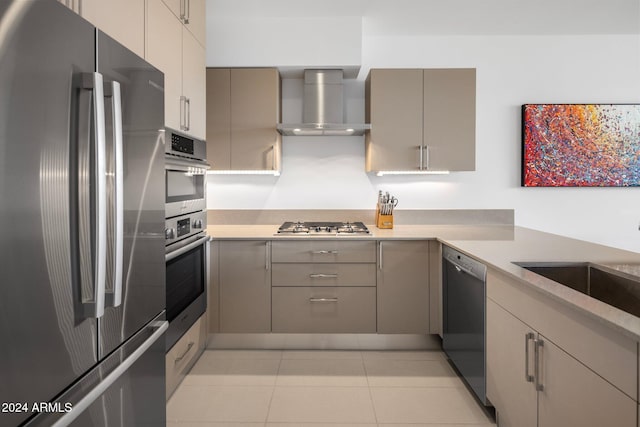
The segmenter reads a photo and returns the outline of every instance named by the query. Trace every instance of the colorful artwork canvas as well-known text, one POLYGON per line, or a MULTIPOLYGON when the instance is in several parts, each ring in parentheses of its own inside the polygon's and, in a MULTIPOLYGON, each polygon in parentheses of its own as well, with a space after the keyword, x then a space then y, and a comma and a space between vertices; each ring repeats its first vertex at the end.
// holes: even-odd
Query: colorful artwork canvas
POLYGON ((522 185, 529 187, 620 187, 640 185, 640 105, 626 104, 525 104, 522 108, 523 116, 522 185))

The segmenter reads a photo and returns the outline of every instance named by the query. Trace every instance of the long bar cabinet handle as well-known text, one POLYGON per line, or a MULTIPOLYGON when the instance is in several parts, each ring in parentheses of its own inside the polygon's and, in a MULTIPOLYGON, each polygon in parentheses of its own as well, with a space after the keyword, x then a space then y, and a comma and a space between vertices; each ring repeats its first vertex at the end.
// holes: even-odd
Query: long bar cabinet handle
POLYGON ((317 273, 313 273, 308 276, 311 278, 337 278, 338 276, 338 274, 333 274, 317 273))
POLYGON ((270 243, 268 240, 266 243, 265 241, 265 270, 269 270, 270 268, 270 252, 271 248, 270 243))
POLYGON ((311 303, 318 302, 322 303, 325 302, 337 302, 339 298, 335 297, 333 298, 309 298, 309 302, 313 302, 311 303))
POLYGON ((430 147, 429 145, 425 145, 424 147, 425 153, 425 155, 426 165, 422 168, 428 171, 429 169, 430 171, 430 147))
POLYGON ((532 341, 535 343, 534 337, 535 339, 534 333, 530 332, 525 335, 525 380, 528 382, 533 382, 534 380, 534 376, 530 375, 529 370, 529 361, 530 357, 529 350, 529 342, 532 341))
POLYGON ((542 383, 540 378, 541 374, 541 352, 544 345, 544 341, 540 339, 534 340, 535 346, 535 367, 534 371, 535 379, 535 387, 537 391, 544 391, 544 386, 542 383))
POLYGON ((335 250, 320 250, 316 251, 312 251, 313 254, 338 254, 339 252, 335 250))

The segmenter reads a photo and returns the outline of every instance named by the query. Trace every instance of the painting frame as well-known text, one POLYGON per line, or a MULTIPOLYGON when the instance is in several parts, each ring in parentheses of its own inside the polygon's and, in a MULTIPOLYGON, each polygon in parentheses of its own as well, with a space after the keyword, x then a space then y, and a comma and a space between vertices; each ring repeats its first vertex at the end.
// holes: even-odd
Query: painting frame
POLYGON ((640 104, 522 104, 521 187, 635 187, 640 186, 640 104))

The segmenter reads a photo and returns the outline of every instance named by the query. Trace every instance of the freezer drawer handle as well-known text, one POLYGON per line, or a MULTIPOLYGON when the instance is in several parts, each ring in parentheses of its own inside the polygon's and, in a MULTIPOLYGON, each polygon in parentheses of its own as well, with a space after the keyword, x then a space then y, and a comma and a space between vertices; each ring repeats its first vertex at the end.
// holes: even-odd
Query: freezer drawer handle
POLYGON ((189 342, 187 348, 181 356, 180 356, 175 359, 174 364, 178 364, 181 360, 183 360, 195 344, 194 342, 189 342))
POLYGON ((136 362, 165 332, 168 328, 168 321, 159 321, 151 324, 152 327, 157 328, 150 337, 146 340, 128 357, 115 369, 110 373, 93 389, 74 405, 72 409, 53 424, 52 427, 61 427, 68 426, 92 404, 136 362))

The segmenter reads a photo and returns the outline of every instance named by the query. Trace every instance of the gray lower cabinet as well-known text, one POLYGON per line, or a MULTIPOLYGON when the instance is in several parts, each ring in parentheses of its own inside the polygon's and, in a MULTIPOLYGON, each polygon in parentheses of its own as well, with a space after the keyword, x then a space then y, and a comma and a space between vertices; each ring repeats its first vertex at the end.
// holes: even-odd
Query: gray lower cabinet
POLYGON ((310 287, 273 287, 272 293, 273 313, 273 333, 376 333, 376 313, 375 309, 376 291, 374 286, 364 287, 310 287))
POLYGON ((376 242, 357 240, 322 240, 306 239, 297 241, 283 240, 272 242, 272 333, 376 333, 376 242))
POLYGON ((312 238, 303 240, 291 241, 284 241, 282 240, 273 242, 273 253, 272 262, 277 263, 376 263, 376 241, 348 240, 315 240, 312 238))
POLYGON ((272 286, 375 286, 376 280, 376 263, 273 263, 272 268, 272 286))
POLYGON ((258 333, 271 331, 271 294, 270 247, 271 241, 220 241, 219 264, 220 320, 220 333, 258 333))
POLYGON ((497 410, 499 426, 504 427, 560 427, 571 426, 592 427, 607 426, 628 427, 637 426, 637 402, 587 367, 546 337, 530 327, 489 298, 487 304, 487 395, 497 410))
POLYGON ((377 333, 429 334, 429 241, 385 241, 378 242, 377 304, 377 333))

